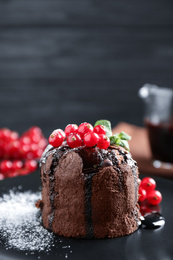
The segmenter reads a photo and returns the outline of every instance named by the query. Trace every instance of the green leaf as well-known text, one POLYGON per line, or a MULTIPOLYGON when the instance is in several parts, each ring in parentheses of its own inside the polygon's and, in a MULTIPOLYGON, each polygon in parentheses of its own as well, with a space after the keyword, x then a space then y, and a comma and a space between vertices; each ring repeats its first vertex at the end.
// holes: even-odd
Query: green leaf
POLYGON ((94 127, 98 125, 103 125, 104 126, 106 131, 106 135, 109 137, 112 136, 111 124, 110 121, 106 120, 99 120, 95 123, 94 127))
POLYGON ((130 136, 124 132, 122 131, 119 135, 119 136, 121 139, 122 140, 127 140, 127 141, 131 140, 131 136, 130 136))
POLYGON ((116 145, 124 147, 125 149, 129 151, 130 149, 129 150, 129 145, 127 139, 130 140, 131 138, 130 136, 123 132, 122 132, 119 134, 117 133, 110 137, 110 143, 111 145, 116 144, 116 145))
POLYGON ((116 134, 110 137, 110 144, 115 144, 119 145, 121 141, 121 140, 118 136, 118 134, 116 134))
POLYGON ((125 149, 129 151, 130 150, 129 145, 129 143, 125 140, 121 140, 120 146, 124 147, 125 149))

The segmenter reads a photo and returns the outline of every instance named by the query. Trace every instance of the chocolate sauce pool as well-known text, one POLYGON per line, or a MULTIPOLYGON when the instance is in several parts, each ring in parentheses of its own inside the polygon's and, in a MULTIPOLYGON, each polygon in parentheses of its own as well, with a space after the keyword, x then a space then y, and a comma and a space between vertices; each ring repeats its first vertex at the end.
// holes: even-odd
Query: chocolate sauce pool
POLYGON ((141 223, 139 227, 146 229, 155 229, 163 227, 165 224, 165 218, 158 212, 151 212, 153 213, 149 213, 144 216, 142 216, 140 220, 141 220, 141 223))
POLYGON ((140 210, 141 214, 139 227, 141 228, 148 229, 156 229, 161 227, 164 226, 165 222, 165 218, 160 214, 161 208, 162 207, 158 204, 159 205, 152 205, 146 200, 144 201, 139 203, 140 207, 140 210))

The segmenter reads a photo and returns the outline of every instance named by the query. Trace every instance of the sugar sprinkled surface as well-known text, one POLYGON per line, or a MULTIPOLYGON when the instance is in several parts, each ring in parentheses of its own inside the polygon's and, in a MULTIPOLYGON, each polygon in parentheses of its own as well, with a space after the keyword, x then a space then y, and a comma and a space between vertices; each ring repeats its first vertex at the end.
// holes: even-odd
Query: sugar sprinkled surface
POLYGON ((28 191, 22 192, 18 190, 10 190, 8 194, 4 194, 2 198, 0 198, 0 232, 1 238, 4 242, 5 249, 11 249, 13 248, 22 251, 28 251, 32 252, 35 251, 41 252, 42 251, 49 252, 53 244, 53 234, 44 229, 41 223, 41 217, 39 213, 40 211, 35 207, 35 203, 41 196, 40 192, 32 193, 34 192, 28 191))

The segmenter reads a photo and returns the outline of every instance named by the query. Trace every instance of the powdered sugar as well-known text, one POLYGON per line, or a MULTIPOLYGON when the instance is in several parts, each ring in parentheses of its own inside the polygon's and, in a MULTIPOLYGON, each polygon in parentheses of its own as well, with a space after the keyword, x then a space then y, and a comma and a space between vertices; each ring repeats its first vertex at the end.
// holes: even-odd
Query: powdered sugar
POLYGON ((39 214, 40 210, 35 207, 35 203, 41 196, 40 192, 34 193, 30 191, 23 192, 16 190, 10 190, 8 194, 3 195, 0 199, 0 231, 1 239, 4 241, 6 250, 13 248, 24 251, 39 251, 37 252, 45 251, 49 251, 53 245, 53 234, 44 229, 41 223, 41 217, 39 214))

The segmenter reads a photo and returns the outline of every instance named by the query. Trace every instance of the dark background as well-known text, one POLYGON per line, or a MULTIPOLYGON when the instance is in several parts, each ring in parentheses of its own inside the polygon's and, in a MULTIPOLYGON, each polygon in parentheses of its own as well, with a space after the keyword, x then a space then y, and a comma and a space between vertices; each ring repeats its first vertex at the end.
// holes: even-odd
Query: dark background
MULTIPOLYGON (((0 0, 0 128, 5 126, 18 131, 21 133, 31 126, 36 125, 40 126, 47 137, 54 128, 63 128, 69 123, 80 123, 86 121, 93 123, 98 119, 104 118, 112 121, 113 126, 122 120, 139 126, 143 126, 143 104, 137 95, 138 89, 146 82, 173 88, 173 0, 0 0)), ((137 231, 133 235, 113 240, 108 240, 84 241, 74 240, 70 242, 73 253, 70 259, 81 259, 81 253, 85 259, 96 257, 102 259, 172 259, 172 213, 170 209, 172 205, 172 183, 167 180, 157 180, 157 187, 163 193, 162 212, 166 219, 165 228, 152 233, 147 230, 137 231)), ((22 183, 27 190, 34 187, 37 183, 31 174, 22 180, 17 178, 5 180, 2 185, 8 189, 16 183, 22 183)), ((7 251, 1 248, 1 257, 20 259, 29 258, 22 253, 12 250, 7 251)), ((58 258, 62 245, 58 245, 51 252, 52 259, 58 258)), ((38 258, 37 254, 28 257, 34 259, 38 258)), ((47 255, 44 256, 40 259, 47 259, 47 255)))
POLYGON ((99 0, 0 0, 0 116, 0 127, 7 127, 22 132, 32 125, 39 125, 47 136, 54 128, 63 128, 69 123, 80 123, 86 121, 93 123, 98 119, 104 118, 112 121, 112 125, 116 125, 119 121, 123 121, 142 126, 143 102, 138 98, 137 91, 143 84, 148 82, 172 88, 173 84, 173 0, 113 0, 109 1, 99 0))

